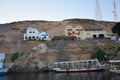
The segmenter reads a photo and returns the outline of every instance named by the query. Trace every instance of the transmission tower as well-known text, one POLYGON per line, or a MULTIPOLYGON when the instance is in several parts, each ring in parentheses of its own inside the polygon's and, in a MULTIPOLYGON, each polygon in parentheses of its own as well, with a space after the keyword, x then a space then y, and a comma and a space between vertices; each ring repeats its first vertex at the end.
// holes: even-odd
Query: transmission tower
POLYGON ((116 0, 113 0, 113 12, 114 22, 117 22, 117 13, 116 4, 116 0))
POLYGON ((99 4, 99 0, 96 0, 95 7, 95 15, 94 16, 95 20, 102 21, 102 14, 101 9, 99 4))

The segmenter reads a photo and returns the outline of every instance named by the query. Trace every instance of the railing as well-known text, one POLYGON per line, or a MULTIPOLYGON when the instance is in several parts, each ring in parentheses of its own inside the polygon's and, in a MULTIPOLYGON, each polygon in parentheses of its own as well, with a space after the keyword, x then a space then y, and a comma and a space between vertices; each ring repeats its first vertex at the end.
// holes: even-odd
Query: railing
POLYGON ((54 63, 54 68, 67 69, 73 69, 86 68, 102 68, 106 65, 100 65, 100 64, 97 59, 93 59, 91 60, 87 60, 73 61, 59 62, 54 62, 53 65, 54 63))

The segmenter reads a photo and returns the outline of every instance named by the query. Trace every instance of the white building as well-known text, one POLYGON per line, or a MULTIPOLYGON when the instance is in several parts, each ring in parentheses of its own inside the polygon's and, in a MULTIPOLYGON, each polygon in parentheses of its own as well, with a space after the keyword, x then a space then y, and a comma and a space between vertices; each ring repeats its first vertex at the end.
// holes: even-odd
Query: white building
POLYGON ((5 57, 5 53, 0 53, 0 68, 3 68, 3 65, 5 57))
POLYGON ((49 35, 45 32, 40 32, 36 29, 31 27, 29 27, 26 29, 26 33, 24 33, 24 41, 29 40, 48 40, 49 39, 49 35))
MULTIPOLYGON (((83 35, 84 35, 84 39, 89 38, 102 38, 106 37, 106 31, 102 29, 85 29, 83 35)), ((82 36, 81 35, 81 37, 82 37, 82 36)))
POLYGON ((41 40, 48 40, 49 39, 49 35, 45 32, 41 32, 40 35, 41 40))

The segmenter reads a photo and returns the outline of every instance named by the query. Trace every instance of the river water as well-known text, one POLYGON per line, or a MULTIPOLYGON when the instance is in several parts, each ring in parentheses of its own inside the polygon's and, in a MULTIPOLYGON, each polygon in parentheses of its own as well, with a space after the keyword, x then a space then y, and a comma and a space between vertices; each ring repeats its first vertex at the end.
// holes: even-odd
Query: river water
POLYGON ((120 80, 120 75, 116 74, 112 74, 108 72, 96 72, 82 73, 55 73, 49 72, 51 73, 12 73, 2 76, 0 76, 0 80, 120 80))

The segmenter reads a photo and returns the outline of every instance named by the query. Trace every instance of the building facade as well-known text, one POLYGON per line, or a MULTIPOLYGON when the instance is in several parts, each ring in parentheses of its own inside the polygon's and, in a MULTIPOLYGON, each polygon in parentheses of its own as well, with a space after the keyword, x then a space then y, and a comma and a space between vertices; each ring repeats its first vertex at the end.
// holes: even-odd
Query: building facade
POLYGON ((99 29, 91 28, 85 29, 81 26, 77 26, 75 27, 71 26, 67 26, 65 29, 64 34, 66 36, 75 36, 79 39, 83 40, 87 38, 101 38, 106 37, 106 31, 102 29, 97 28, 99 29))
POLYGON ((29 27, 25 30, 27 31, 24 33, 24 41, 29 40, 48 40, 49 39, 49 35, 45 32, 40 32, 35 28, 29 27))

